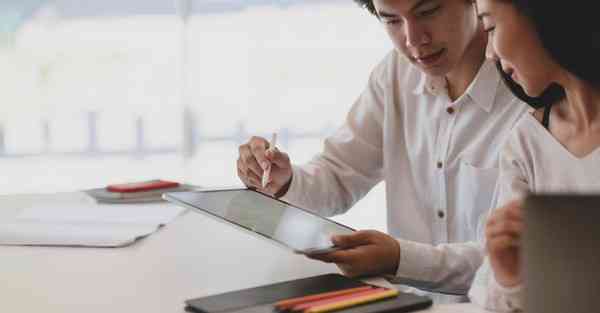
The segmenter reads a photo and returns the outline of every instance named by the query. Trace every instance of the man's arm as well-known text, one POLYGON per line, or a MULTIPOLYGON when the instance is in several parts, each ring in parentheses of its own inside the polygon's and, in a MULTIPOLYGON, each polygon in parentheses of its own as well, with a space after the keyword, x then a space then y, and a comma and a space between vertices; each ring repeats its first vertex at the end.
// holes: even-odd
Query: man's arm
POLYGON ((323 151, 307 164, 300 166, 293 166, 293 173, 291 183, 287 192, 283 197, 285 201, 329 216, 343 213, 359 200, 374 186, 382 180, 383 156, 383 128, 385 79, 384 69, 381 65, 373 71, 367 86, 348 114, 344 125, 331 136, 325 140, 323 151))
POLYGON ((393 282, 412 286, 420 289, 442 293, 466 295, 476 271, 483 259, 482 247, 474 242, 446 244, 436 246, 400 239, 396 239, 386 234, 372 230, 359 231, 349 235, 334 236, 332 242, 342 250, 325 254, 309 255, 310 258, 330 263, 336 263, 343 273, 351 277, 375 275, 384 275, 393 282))
POLYGON ((401 250, 401 255, 397 272, 388 278, 395 283, 406 284, 424 290, 447 294, 466 295, 470 287, 476 272, 483 260, 483 247, 476 242, 442 244, 435 246, 406 240, 398 239, 401 250))

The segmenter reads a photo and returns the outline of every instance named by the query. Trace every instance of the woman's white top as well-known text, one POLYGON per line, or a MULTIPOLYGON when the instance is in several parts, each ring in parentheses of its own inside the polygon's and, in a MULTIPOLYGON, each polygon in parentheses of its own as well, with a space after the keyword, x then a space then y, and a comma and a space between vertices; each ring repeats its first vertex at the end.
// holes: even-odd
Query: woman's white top
MULTIPOLYGON (((500 164, 499 185, 497 189, 497 203, 499 208, 514 199, 520 198, 529 192, 550 192, 595 193, 600 192, 600 147, 582 158, 577 157, 569 151, 531 114, 525 114, 516 126, 501 154, 500 164)), ((496 282, 487 257, 482 266, 478 271, 474 280, 469 294, 471 301, 479 304, 488 309, 506 312, 522 310, 522 290, 521 286, 514 288, 504 288, 496 282)))

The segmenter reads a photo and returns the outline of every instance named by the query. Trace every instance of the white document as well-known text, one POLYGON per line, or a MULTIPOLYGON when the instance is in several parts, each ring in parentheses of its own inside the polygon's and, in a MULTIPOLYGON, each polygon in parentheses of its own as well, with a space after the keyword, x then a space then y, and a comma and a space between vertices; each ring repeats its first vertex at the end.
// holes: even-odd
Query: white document
POLYGON ((113 247, 124 246, 132 243, 137 239, 149 235, 157 230, 160 226, 168 223, 185 210, 185 208, 162 204, 140 205, 93 205, 84 204, 76 206, 57 206, 33 207, 22 210, 18 216, 12 221, 0 224, 0 245, 25 245, 113 247))

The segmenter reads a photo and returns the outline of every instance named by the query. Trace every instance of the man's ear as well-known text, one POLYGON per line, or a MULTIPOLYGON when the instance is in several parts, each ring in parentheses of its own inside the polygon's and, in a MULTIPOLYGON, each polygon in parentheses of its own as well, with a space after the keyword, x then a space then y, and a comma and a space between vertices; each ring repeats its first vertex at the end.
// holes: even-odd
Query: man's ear
POLYGON ((478 9, 477 4, 475 0, 466 0, 468 3, 469 1, 473 12, 473 14, 477 20, 477 21, 480 25, 481 29, 483 29, 483 23, 481 19, 479 17, 478 9))
POLYGON ((476 15, 479 14, 476 12, 478 12, 476 0, 465 0, 470 6, 471 4, 471 6, 473 10, 476 15))

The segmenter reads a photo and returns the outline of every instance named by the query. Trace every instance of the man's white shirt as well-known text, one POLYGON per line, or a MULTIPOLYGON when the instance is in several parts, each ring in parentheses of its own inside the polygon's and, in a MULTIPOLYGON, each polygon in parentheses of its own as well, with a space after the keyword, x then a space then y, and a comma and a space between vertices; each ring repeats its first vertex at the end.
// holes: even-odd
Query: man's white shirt
POLYGON ((463 96, 453 102, 448 96, 444 77, 429 77, 394 50, 373 71, 367 86, 348 114, 345 124, 334 134, 325 140, 323 151, 307 164, 293 167, 293 179, 289 190, 283 200, 328 216, 344 213, 378 183, 385 180, 388 232, 400 242, 401 256, 396 276, 399 282, 438 292, 465 294, 483 258, 483 252, 476 240, 486 214, 490 208, 498 174, 499 153, 512 128, 527 109, 527 105, 517 100, 504 85, 492 62, 486 60, 463 96))

